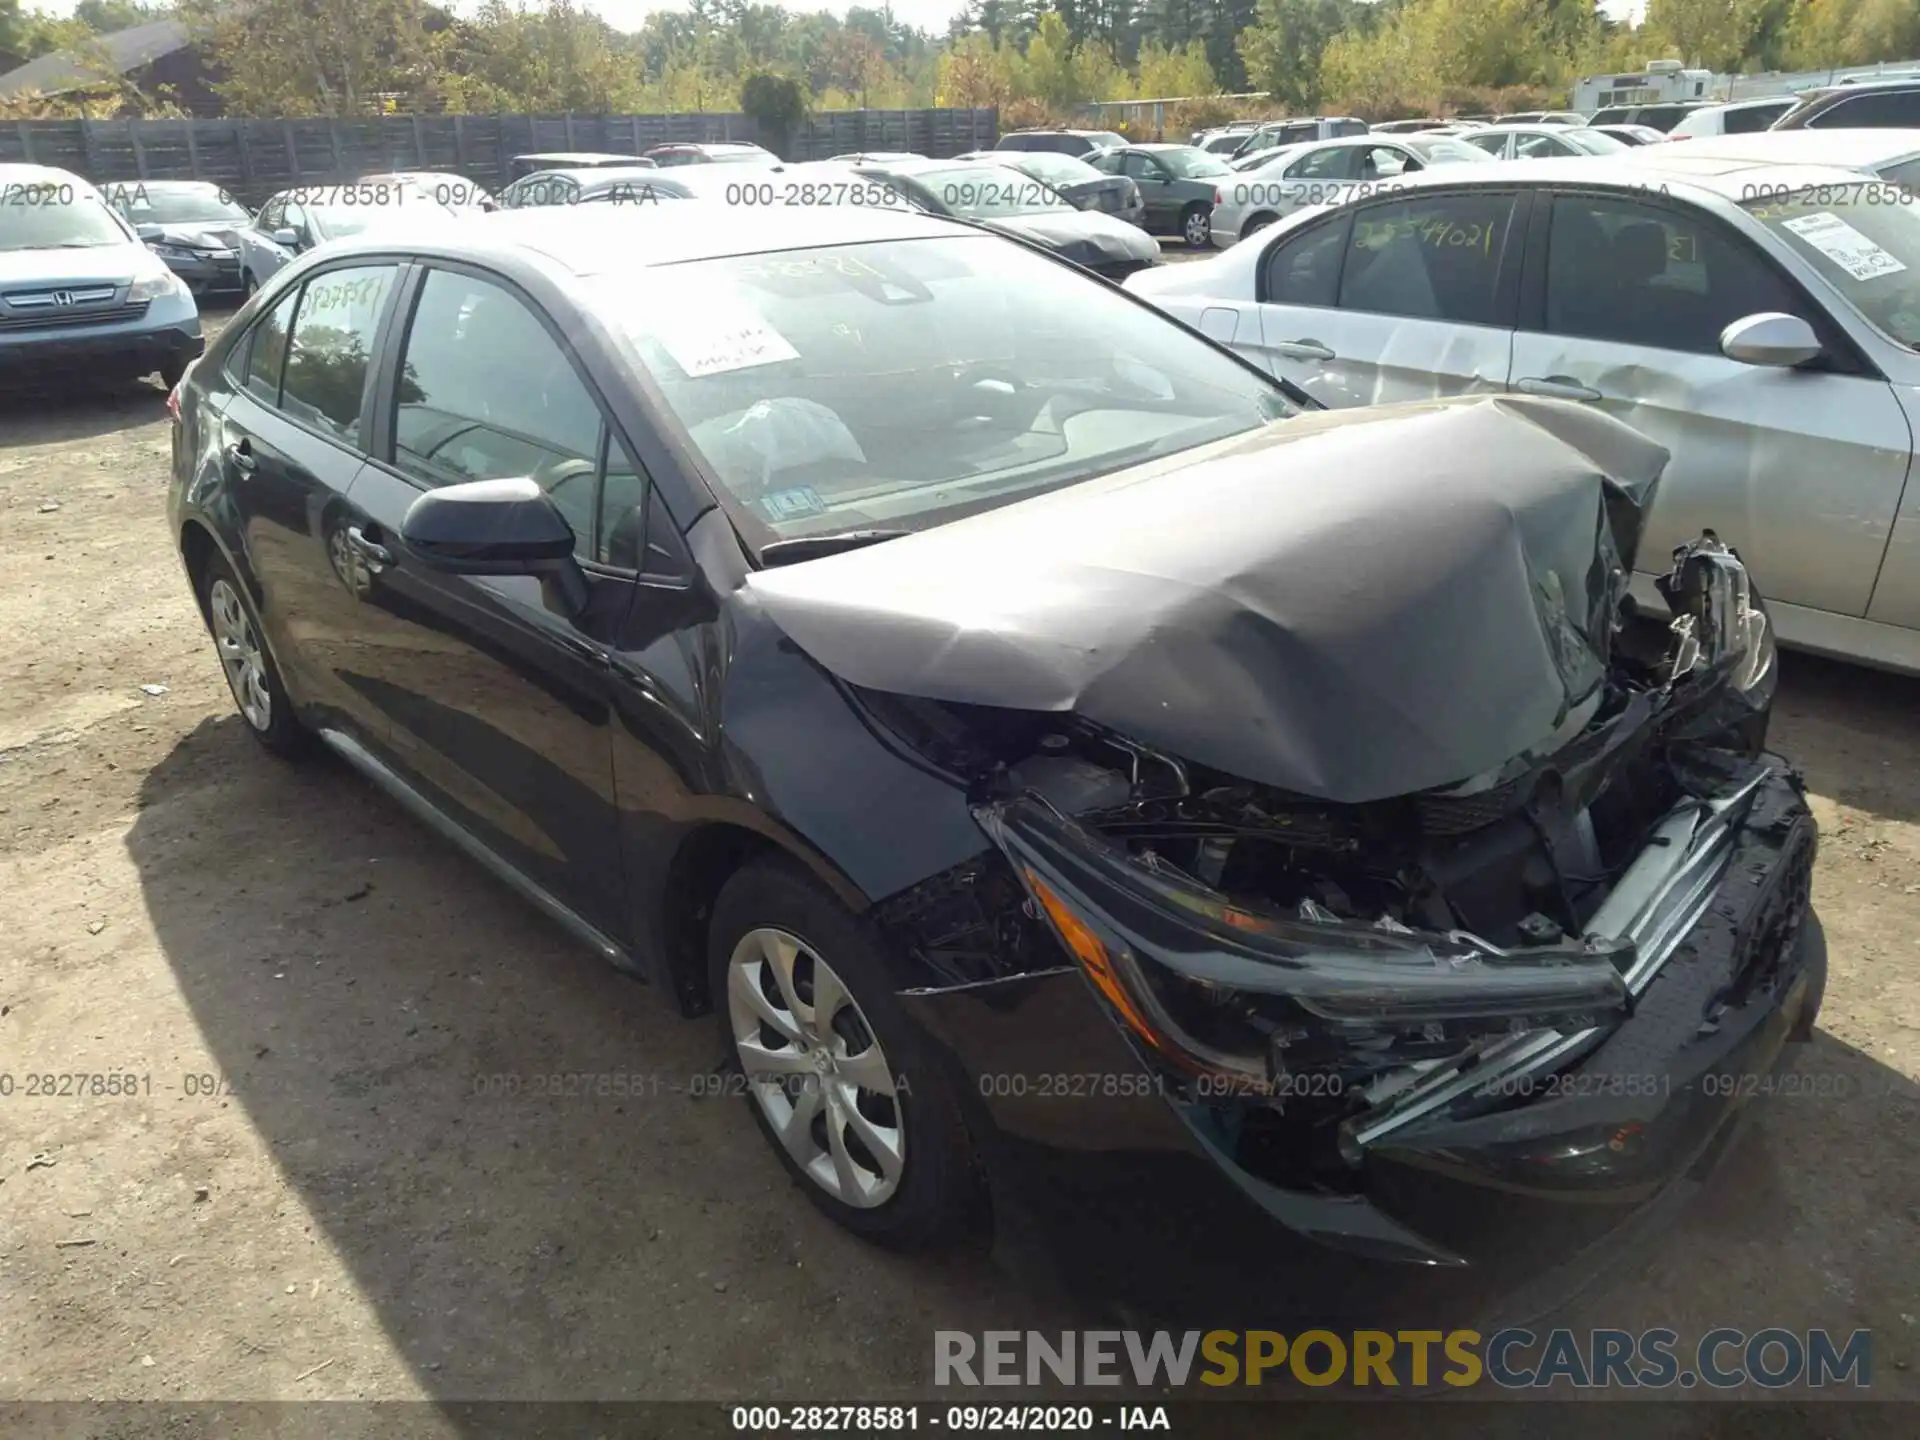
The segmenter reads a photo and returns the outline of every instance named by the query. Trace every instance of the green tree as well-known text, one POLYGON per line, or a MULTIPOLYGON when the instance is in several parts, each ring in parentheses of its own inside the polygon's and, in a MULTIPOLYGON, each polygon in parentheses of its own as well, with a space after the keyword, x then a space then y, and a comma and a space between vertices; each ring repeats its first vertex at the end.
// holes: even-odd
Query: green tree
POLYGON ((254 0, 238 8, 213 0, 184 0, 179 13, 201 31, 203 56, 227 77, 215 85, 228 112, 243 115, 306 115, 345 116, 370 113, 381 95, 402 96, 402 108, 423 108, 436 91, 435 60, 439 47, 426 28, 429 17, 440 18, 423 0, 254 0))

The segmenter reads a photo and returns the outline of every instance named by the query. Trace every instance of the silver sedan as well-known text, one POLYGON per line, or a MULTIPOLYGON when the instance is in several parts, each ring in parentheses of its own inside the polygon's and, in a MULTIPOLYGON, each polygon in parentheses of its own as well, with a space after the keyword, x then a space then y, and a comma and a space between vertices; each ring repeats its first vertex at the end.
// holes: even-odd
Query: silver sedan
POLYGON ((1424 134, 1373 134, 1299 144, 1274 153, 1271 160, 1219 185, 1212 215, 1212 244, 1223 249, 1285 216, 1310 206, 1335 203, 1393 189, 1402 178, 1436 166, 1487 162, 1489 155, 1452 137, 1424 134))
MULTIPOLYGON (((1656 144, 1613 157, 1509 162, 1402 180, 1398 191, 1288 217, 1246 244, 1196 264, 1163 267, 1131 278, 1126 287, 1334 407, 1509 391, 1575 400, 1627 422, 1671 451, 1639 563, 1651 571, 1687 536, 1710 526, 1738 549, 1764 592, 1782 640, 1818 652, 1920 674, 1920 488, 1907 480, 1920 427, 1920 203, 1907 188, 1834 167, 1701 162, 1692 144, 1656 144)), ((1641 576, 1636 592, 1658 605, 1641 576)))

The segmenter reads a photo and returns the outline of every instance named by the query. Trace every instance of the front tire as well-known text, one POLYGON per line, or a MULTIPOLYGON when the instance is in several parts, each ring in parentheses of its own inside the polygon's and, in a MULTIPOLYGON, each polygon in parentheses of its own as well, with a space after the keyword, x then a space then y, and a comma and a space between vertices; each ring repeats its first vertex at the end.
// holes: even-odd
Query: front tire
POLYGON ((867 927, 789 860, 752 860, 722 887, 709 930, 709 961, 715 1006, 725 1043, 745 1078, 746 1101, 765 1138, 812 1203, 841 1226, 870 1241, 898 1249, 930 1249, 961 1239, 982 1212, 983 1188, 952 1080, 932 1049, 899 1007, 878 942, 867 927))
POLYGON ((260 624, 244 588, 223 556, 214 553, 207 561, 200 579, 200 602, 224 674, 242 719, 257 742, 280 758, 295 759, 310 750, 314 738, 295 716, 276 665, 261 636, 260 624))
POLYGON ((1196 203, 1189 206, 1182 212, 1181 223, 1182 238, 1189 247, 1202 248, 1211 246, 1210 208, 1196 203))

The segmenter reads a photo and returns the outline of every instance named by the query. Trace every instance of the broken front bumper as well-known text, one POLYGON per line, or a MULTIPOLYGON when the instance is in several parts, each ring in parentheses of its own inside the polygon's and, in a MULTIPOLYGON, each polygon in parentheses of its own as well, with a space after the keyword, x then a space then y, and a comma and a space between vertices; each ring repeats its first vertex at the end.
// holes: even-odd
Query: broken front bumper
MULTIPOLYGON (((1511 1020, 1507 1033, 1477 1041, 1467 1059, 1427 1063, 1390 1091, 1329 1112, 1327 1087, 1298 1072, 1278 1099, 1169 1066, 1085 964, 948 989, 908 991, 902 1001, 964 1071, 976 1125, 1020 1209, 1054 1214, 1069 1245, 1088 1243, 1102 1221, 1135 1237, 1090 1242, 1143 1277, 1154 1249, 1176 1249, 1180 1284, 1191 1287, 1213 1249, 1225 1275, 1270 1262, 1298 1236, 1288 1274, 1325 1262, 1327 1250, 1430 1266, 1540 1266, 1611 1230, 1713 1157, 1749 1088, 1738 1077, 1771 1071, 1788 1039, 1808 1033, 1824 985, 1824 950, 1807 908, 1815 831, 1797 781, 1783 762, 1766 757, 1714 800, 1678 808, 1617 886, 1591 929, 1631 945, 1594 945, 1615 963, 1620 993, 1614 1012, 1581 1024, 1571 1000, 1596 1010, 1590 975, 1561 997, 1566 1014, 1551 1026, 1511 1020), (1315 1146, 1335 1164, 1302 1161, 1315 1146)), ((1112 945, 1139 944, 1142 928, 1102 915, 1112 945)), ((1215 942, 1195 937, 1178 964, 1210 963, 1215 942)), ((1046 863, 1043 845, 1007 847, 1014 865, 1046 863)))

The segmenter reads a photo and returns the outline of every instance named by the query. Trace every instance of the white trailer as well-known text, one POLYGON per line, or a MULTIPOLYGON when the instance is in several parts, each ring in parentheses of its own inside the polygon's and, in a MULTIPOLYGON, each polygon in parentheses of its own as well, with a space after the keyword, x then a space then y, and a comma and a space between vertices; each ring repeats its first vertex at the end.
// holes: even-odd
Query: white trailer
POLYGON ((1715 78, 1709 70, 1684 68, 1679 60, 1652 61, 1640 72, 1583 77, 1574 87, 1571 108, 1588 115, 1610 106, 1666 103, 1709 99, 1715 78))

